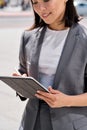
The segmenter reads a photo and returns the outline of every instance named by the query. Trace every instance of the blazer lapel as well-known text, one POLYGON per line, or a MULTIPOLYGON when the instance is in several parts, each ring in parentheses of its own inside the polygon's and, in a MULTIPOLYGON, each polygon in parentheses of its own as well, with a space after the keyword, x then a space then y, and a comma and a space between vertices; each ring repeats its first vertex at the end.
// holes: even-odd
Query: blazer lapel
POLYGON ((38 42, 37 46, 34 52, 33 53, 31 62, 30 73, 31 76, 38 80, 38 64, 40 52, 43 41, 45 35, 46 27, 44 27, 41 31, 41 32, 38 42))
POLYGON ((72 29, 70 29, 66 40, 65 43, 62 53, 60 59, 56 72, 54 80, 53 87, 55 89, 57 89, 60 81, 62 77, 63 73, 67 66, 71 57, 73 51, 76 44, 76 35, 78 35, 78 28, 74 27, 75 25, 70 28, 72 29))

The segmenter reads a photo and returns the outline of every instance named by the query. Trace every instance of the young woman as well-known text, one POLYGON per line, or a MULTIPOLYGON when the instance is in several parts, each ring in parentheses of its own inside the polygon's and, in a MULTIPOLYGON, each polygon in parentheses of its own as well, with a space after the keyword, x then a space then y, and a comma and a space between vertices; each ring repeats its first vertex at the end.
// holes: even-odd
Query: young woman
MULTIPOLYGON (((44 92, 38 90, 34 97, 29 99, 24 112, 22 121, 19 130, 87 130, 87 92, 86 94, 87 87, 84 82, 84 77, 86 73, 87 55, 87 30, 83 26, 78 23, 79 19, 72 0, 33 0, 31 1, 34 12, 35 18, 35 22, 31 29, 24 32, 22 38, 19 57, 20 65, 19 70, 21 75, 25 74, 33 77, 46 87, 49 91, 49 93, 44 92)), ((22 100, 25 99, 19 95, 22 100)), ((18 75, 17 73, 12 75, 18 75)))

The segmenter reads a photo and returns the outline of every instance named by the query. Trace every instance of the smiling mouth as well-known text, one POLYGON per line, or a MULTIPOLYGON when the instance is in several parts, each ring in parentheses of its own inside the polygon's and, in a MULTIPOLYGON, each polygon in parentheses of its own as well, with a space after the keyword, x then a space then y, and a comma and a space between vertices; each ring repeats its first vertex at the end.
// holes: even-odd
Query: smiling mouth
POLYGON ((51 13, 51 12, 47 14, 46 13, 42 14, 42 18, 47 18, 51 13))

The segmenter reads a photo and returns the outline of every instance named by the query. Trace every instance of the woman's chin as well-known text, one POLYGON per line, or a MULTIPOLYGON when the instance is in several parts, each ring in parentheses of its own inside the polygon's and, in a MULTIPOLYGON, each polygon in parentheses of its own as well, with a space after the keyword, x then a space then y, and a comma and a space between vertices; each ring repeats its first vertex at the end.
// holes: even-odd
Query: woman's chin
POLYGON ((44 20, 43 18, 43 20, 45 23, 50 25, 51 23, 52 25, 52 22, 48 20, 44 20))

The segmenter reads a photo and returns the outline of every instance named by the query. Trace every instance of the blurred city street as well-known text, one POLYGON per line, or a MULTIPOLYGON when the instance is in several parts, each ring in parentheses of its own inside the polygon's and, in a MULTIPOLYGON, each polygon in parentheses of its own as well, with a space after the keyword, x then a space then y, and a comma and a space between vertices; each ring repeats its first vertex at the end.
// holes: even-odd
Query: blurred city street
MULTIPOLYGON (((1 12, 0 19, 0 76, 3 75, 10 75, 14 72, 14 68, 18 66, 18 53, 19 49, 20 41, 21 36, 24 30, 30 27, 31 24, 32 26, 33 20, 33 16, 28 14, 32 12, 28 11, 23 13, 26 13, 26 15, 23 14, 23 15, 17 11, 16 13, 15 11, 15 15, 10 15, 9 13, 1 12), (2 17, 2 13, 4 14, 2 17), (17 16, 16 14, 17 12, 17 16)), ((20 124, 21 118, 26 102, 27 101, 22 102, 16 95, 15 91, 14 91, 6 85, 0 81, 0 130, 18 130, 20 124)))
MULTIPOLYGON (((29 28, 32 25, 33 21, 33 15, 32 10, 22 11, 18 8, 15 7, 13 12, 11 12, 12 8, 10 8, 6 11, 7 8, 2 11, 1 9, 0 12, 0 76, 5 75, 11 75, 13 71, 14 73, 14 68, 18 66, 18 57, 20 41, 21 36, 24 30, 29 28)), ((15 91, 14 91, 9 87, 0 81, 0 130, 18 130, 18 128, 20 124, 22 114, 27 101, 22 102, 16 95, 15 91)), ((81 21, 81 24, 85 25, 87 28, 87 20, 86 18, 81 21)))

